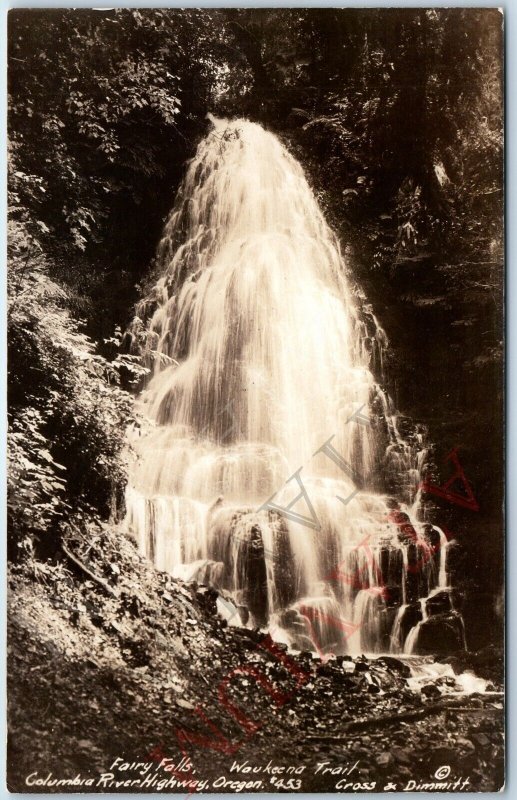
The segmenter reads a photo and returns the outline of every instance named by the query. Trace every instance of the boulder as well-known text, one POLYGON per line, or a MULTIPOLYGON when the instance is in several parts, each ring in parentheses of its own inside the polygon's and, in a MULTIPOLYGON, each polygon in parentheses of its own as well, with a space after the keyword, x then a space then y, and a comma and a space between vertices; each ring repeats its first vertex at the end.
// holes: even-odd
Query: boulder
POLYGON ((408 665, 400 660, 394 657, 390 656, 383 656, 375 660, 375 664, 386 667, 389 671, 398 673, 405 678, 411 676, 411 671, 408 665))
POLYGON ((460 615, 455 612, 437 614, 430 617, 421 624, 413 653, 420 654, 444 655, 454 653, 459 650, 465 649, 465 640, 463 620, 460 615))
POLYGON ((426 610, 428 616, 434 616, 438 614, 446 614, 452 611, 451 599, 448 591, 444 590, 431 595, 425 602, 426 610))

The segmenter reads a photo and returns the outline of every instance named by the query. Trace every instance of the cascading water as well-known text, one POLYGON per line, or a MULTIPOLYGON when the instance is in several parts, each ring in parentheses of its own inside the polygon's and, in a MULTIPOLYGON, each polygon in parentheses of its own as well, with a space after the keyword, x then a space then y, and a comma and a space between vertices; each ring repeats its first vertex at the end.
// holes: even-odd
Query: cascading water
POLYGON ((402 651, 422 619, 418 600, 441 588, 447 597, 446 539, 440 529, 418 521, 418 486, 424 453, 401 437, 390 401, 376 383, 371 369, 380 369, 385 337, 368 308, 362 310, 348 280, 345 261, 300 167, 275 136, 250 121, 213 120, 214 130, 202 141, 188 171, 157 252, 160 276, 150 295, 140 303, 130 333, 151 374, 138 400, 148 428, 132 438, 136 455, 127 493, 127 527, 157 567, 185 579, 212 583, 249 611, 249 625, 268 626, 275 637, 301 649, 342 652, 402 651), (386 477, 405 494, 398 506, 388 497, 386 477))

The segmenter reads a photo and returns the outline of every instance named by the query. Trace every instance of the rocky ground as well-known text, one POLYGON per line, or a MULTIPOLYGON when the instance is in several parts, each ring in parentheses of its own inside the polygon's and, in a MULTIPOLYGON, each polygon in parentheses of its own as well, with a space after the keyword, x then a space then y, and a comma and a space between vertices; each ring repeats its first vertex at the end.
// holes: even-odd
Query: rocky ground
POLYGON ((455 656, 450 661, 456 673, 470 667, 490 681, 488 694, 460 695, 451 676, 424 684, 421 692, 408 688, 408 666, 395 658, 338 657, 325 663, 307 653, 294 656, 259 632, 229 626, 216 612, 216 592, 206 587, 184 584, 152 569, 138 554, 132 542, 107 527, 72 537, 61 560, 11 569, 9 586, 8 657, 9 704, 8 787, 12 792, 199 792, 366 791, 425 790, 496 791, 503 785, 503 718, 501 656, 493 651, 455 656))

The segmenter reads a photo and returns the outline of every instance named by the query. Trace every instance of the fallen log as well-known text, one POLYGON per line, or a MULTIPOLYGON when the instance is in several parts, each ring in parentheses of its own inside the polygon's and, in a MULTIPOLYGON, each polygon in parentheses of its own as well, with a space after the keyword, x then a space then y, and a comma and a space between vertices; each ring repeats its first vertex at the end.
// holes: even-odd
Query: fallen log
POLYGON ((66 557, 83 573, 90 579, 96 583, 108 594, 113 598, 118 599, 118 595, 106 581, 95 574, 75 555, 70 551, 63 541, 61 541, 61 548, 66 557))
POLYGON ((330 735, 310 734, 306 737, 308 741, 319 742, 338 743, 346 741, 346 734, 354 732, 382 726, 395 724, 408 721, 421 719, 431 715, 445 712, 468 713, 480 710, 462 706, 456 706, 450 703, 436 703, 425 706, 414 711, 410 711, 398 714, 391 714, 368 718, 363 720, 357 720, 346 724, 339 735, 330 735))

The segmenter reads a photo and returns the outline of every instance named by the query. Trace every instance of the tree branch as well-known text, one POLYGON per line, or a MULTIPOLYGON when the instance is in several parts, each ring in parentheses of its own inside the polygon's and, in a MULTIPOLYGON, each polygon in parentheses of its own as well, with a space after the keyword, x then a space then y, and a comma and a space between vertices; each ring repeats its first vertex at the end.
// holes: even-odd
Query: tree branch
POLYGON ((62 540, 61 544, 61 548, 66 557, 83 573, 89 578, 95 582, 108 594, 113 598, 118 599, 118 595, 108 584, 105 580, 99 577, 90 570, 76 555, 72 554, 62 540))

